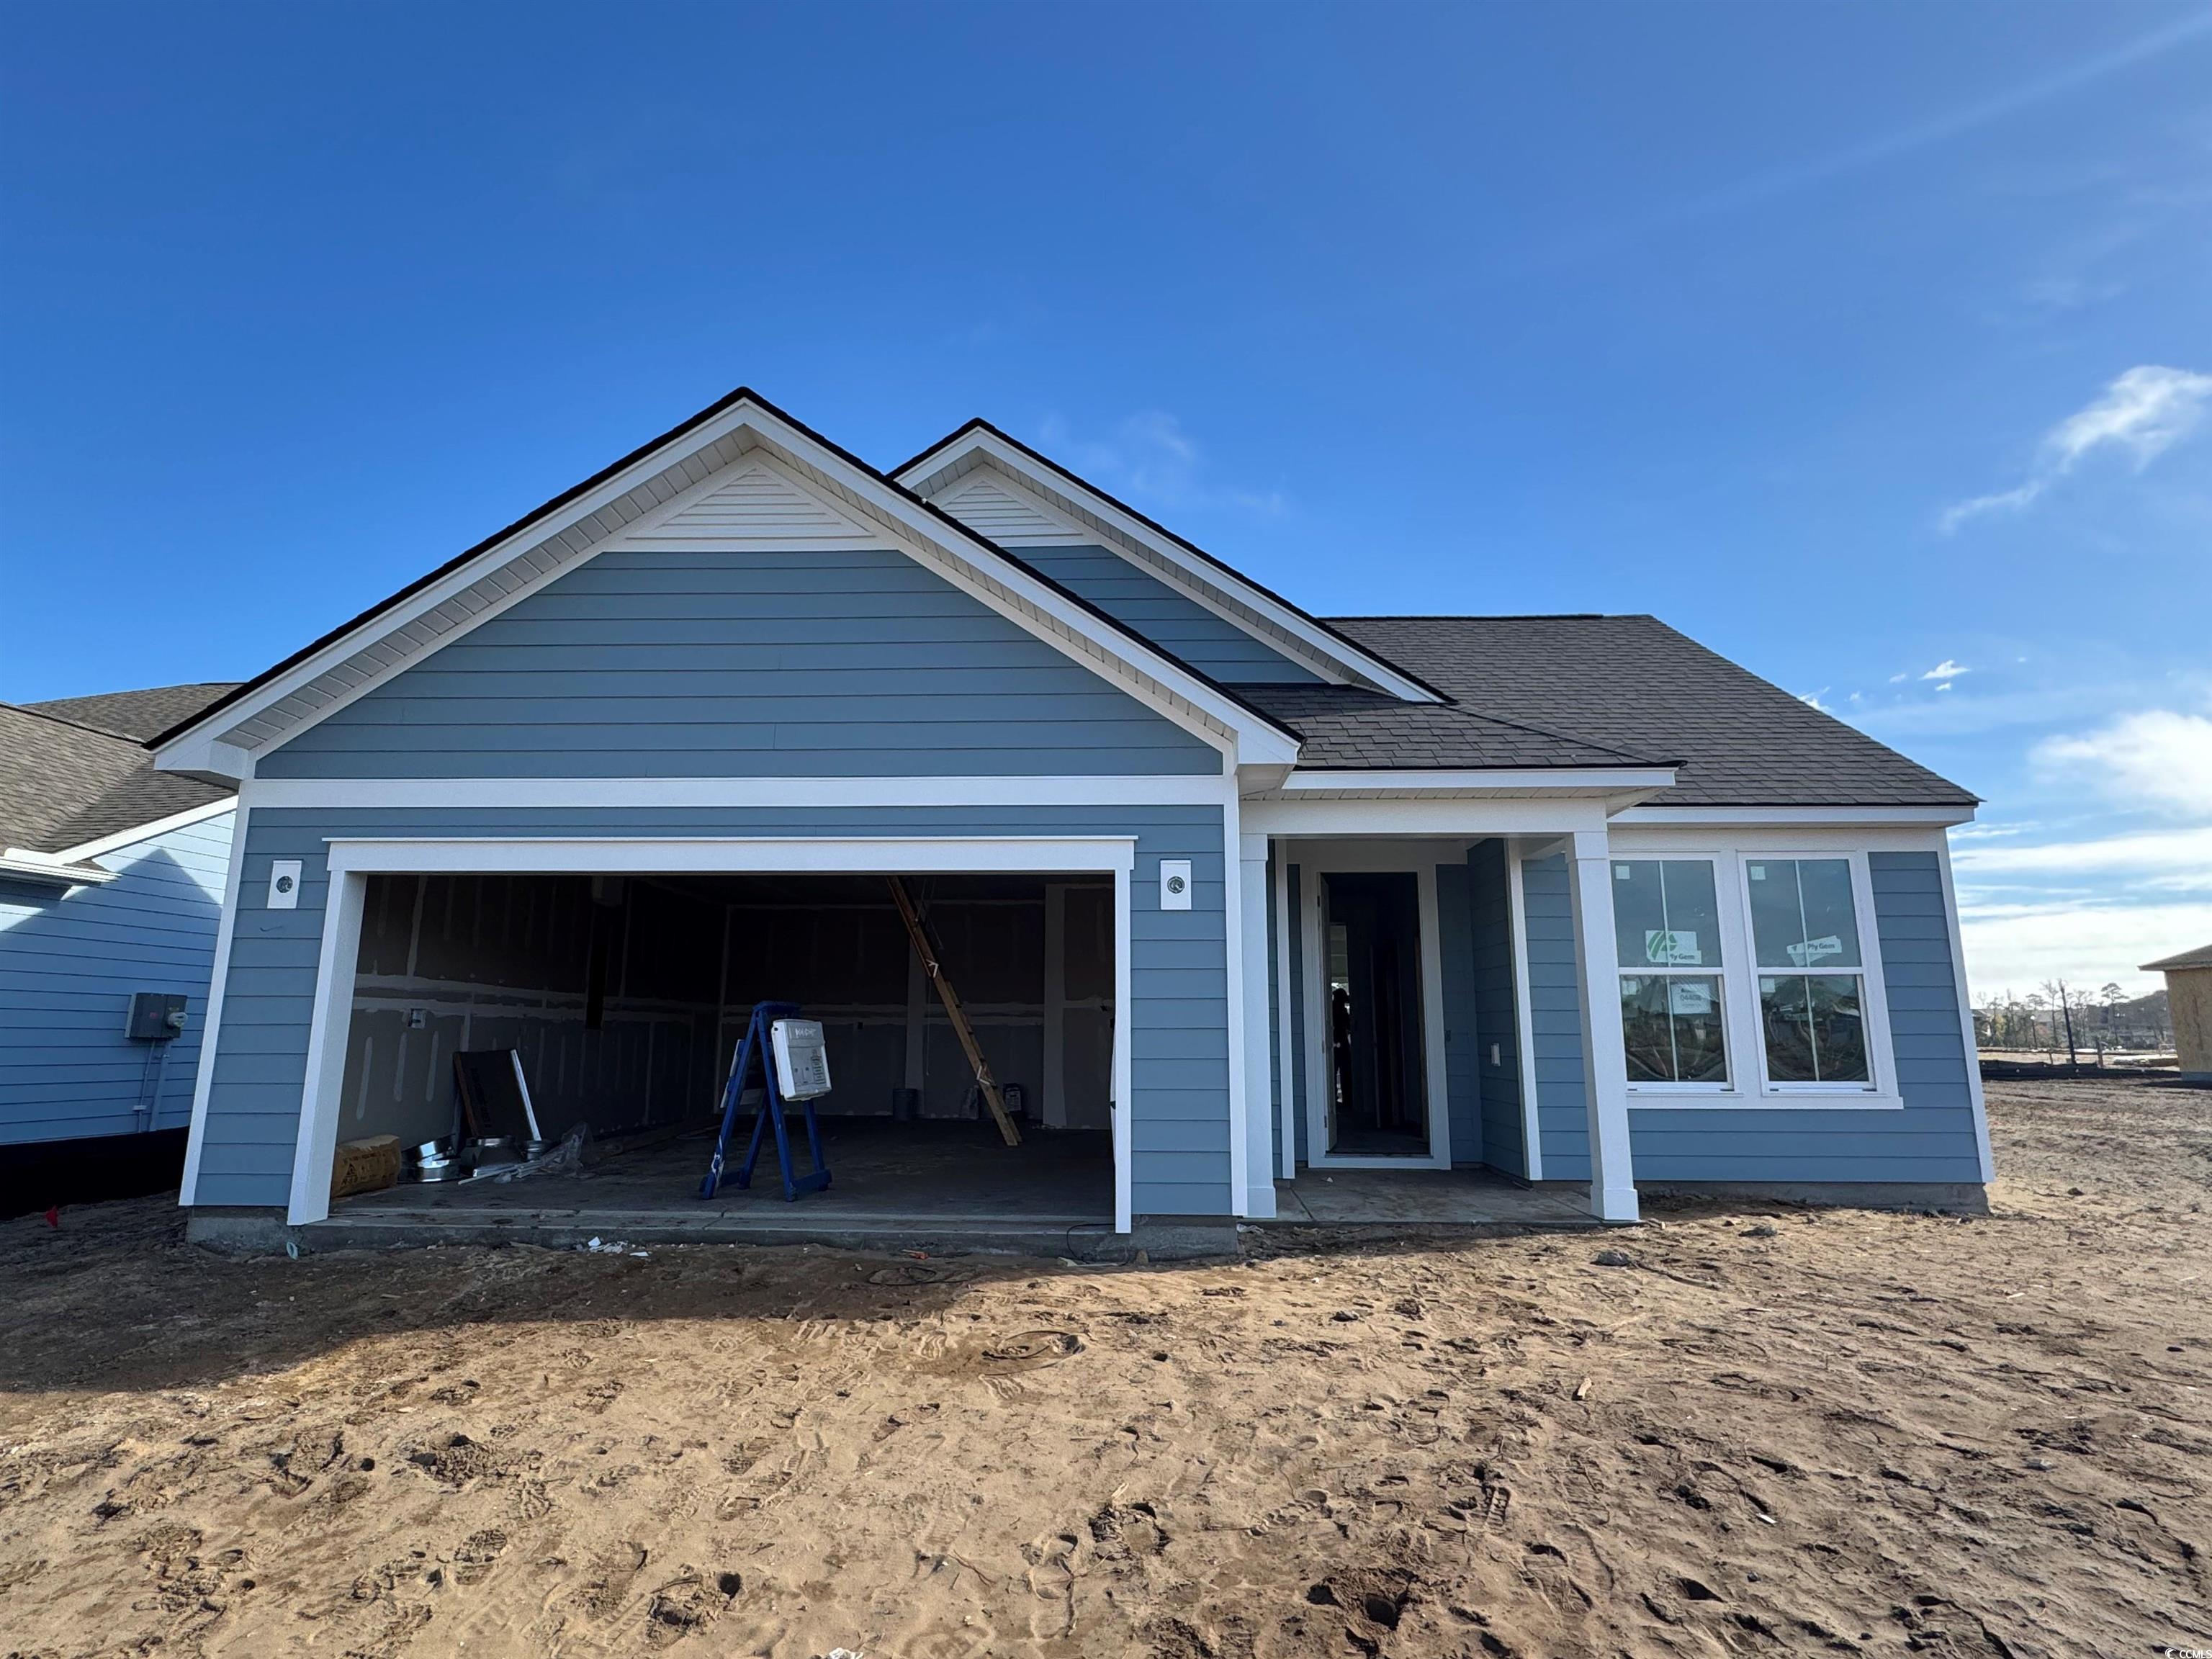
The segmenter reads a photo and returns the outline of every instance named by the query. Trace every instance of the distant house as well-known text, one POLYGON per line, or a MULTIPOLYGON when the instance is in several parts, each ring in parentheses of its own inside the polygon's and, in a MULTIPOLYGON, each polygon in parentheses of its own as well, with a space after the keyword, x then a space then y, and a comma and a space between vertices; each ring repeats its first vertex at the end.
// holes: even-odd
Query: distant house
MULTIPOLYGON (((0 703, 0 1146, 15 1149, 184 1129, 189 1116, 232 831, 234 792, 155 769, 143 739, 199 712, 233 687, 204 683, 23 705, 0 703), (129 1034, 135 996, 181 999, 181 1029, 166 1018, 173 1004, 141 1002, 142 1036, 129 1034)), ((19 1149, 9 1159, 20 1170, 29 1160, 19 1149)))
MULTIPOLYGON (((451 1127, 455 1050, 514 1049, 550 1128, 618 1129, 706 1113, 755 1002, 799 1002, 828 1032, 839 1146, 882 1148, 875 1198, 845 1152, 833 1194, 929 1227, 1028 1213, 1056 1240, 1162 1220, 1224 1237, 1352 1179, 1403 1192, 1453 1170, 1467 1182, 1531 1183, 1607 1222, 1635 1218, 1639 1189, 1702 1188, 1911 1205, 1979 1203, 1990 1170, 1944 832, 1974 816, 1972 795, 1646 616, 1316 617, 997 428, 975 422, 885 472, 741 390, 482 542, 155 739, 163 769, 240 792, 240 829, 183 1190, 199 1237, 322 1223, 340 1141, 389 1133, 410 1144, 451 1127), (1022 1083, 1036 1132, 982 1159, 952 1148, 973 1080, 916 968, 886 877, 919 892, 999 1079, 1022 1083)), ((714 1218, 690 1163, 664 1179, 672 1227, 714 1218)), ((1470 561, 1455 592, 1493 596, 1509 579, 1470 561)))
POLYGON ((2170 1013, 2181 1075, 2189 1081, 2212 1085, 2212 944, 2203 947, 2142 965, 2140 971, 2163 973, 2166 981, 2170 1013))

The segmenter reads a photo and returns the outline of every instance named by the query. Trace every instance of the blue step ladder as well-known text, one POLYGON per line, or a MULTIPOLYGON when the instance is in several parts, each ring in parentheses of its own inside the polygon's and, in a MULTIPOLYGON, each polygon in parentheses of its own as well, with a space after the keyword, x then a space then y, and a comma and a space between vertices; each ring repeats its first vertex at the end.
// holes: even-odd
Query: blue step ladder
POLYGON ((727 1151, 750 1072, 757 1057, 765 1092, 744 1160, 732 1175, 739 1188, 749 1188, 767 1130, 773 1128, 785 1199, 794 1202, 802 1194, 825 1189, 830 1182, 812 1098, 801 1102, 813 1168, 808 1174, 796 1174, 770 1037, 773 1022, 801 1015, 799 1005, 764 1001, 755 1006, 745 1034, 738 1047, 724 1092, 722 1121, 711 1162, 699 1194, 702 1200, 714 1199, 723 1180, 727 1151))

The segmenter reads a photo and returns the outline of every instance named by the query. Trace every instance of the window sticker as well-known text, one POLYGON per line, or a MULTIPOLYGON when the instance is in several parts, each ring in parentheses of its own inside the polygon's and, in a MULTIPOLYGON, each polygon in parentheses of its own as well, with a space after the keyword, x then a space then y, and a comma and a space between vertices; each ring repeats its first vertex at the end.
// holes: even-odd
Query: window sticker
POLYGON ((1680 1016, 1708 1016, 1713 1012, 1714 1000, 1711 982, 1705 981, 1682 979, 1669 981, 1670 1012, 1680 1016))
POLYGON ((1764 864, 1754 863, 1748 866, 1749 879, 1755 881, 1764 881, 1766 878, 1766 869, 1764 864))
POLYGON ((1822 938, 1793 943, 1785 947, 1793 965, 1806 967, 1844 953, 1844 945, 1840 936, 1832 934, 1822 938))
POLYGON ((1695 931, 1672 929, 1646 929, 1644 935, 1645 960, 1650 964, 1668 966, 1703 965, 1703 957, 1695 931))

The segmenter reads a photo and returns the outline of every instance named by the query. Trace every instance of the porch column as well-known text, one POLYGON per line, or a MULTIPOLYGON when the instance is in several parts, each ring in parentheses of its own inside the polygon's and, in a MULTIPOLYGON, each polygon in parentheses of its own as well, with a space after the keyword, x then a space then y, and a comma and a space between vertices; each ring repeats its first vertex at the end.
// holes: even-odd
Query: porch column
POLYGON ((1270 1085, 1272 1037, 1270 1015, 1267 908, 1267 838, 1264 834, 1239 836, 1240 936, 1235 943, 1243 966, 1243 1030, 1231 1033, 1231 1040, 1243 1044, 1243 1079, 1247 1104, 1246 1113, 1248 1215, 1263 1219, 1276 1215, 1273 1139, 1275 1115, 1270 1085))
POLYGON ((1577 966, 1584 1013, 1582 1033, 1591 1170, 1590 1201, 1594 1215, 1608 1222, 1633 1222, 1639 1217, 1630 1146, 1624 1035, 1620 1012, 1608 837, 1602 830, 1575 831, 1568 852, 1575 927, 1577 966))

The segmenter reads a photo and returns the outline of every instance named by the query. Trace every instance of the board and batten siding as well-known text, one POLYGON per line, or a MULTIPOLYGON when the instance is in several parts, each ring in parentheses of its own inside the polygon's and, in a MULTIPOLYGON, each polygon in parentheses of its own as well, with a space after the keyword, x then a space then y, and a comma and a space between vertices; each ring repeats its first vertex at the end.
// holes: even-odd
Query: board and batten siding
POLYGON ((1097 545, 1010 546, 1012 554, 1173 655, 1221 684, 1322 684, 1319 676, 1111 550, 1097 545))
POLYGON ((258 758, 259 777, 653 777, 1211 775, 1221 770, 1220 752, 902 553, 883 550, 701 550, 651 547, 602 551, 258 758))
POLYGON ((189 1119, 234 815, 225 811, 106 854, 96 862, 118 874, 112 883, 70 889, 0 880, 0 1146, 180 1128, 189 1119), (131 997, 140 990, 184 995, 187 1025, 170 1043, 134 1042, 125 1035, 131 997))
MULTIPOLYGON (((1875 937, 1888 1003, 1901 1110, 1824 1109, 1811 1105, 1629 1110, 1633 1170, 1638 1181, 1978 1183, 1982 1179, 1972 1092, 1947 904, 1936 854, 1916 851, 1869 854, 1875 937)), ((1522 864, 1540 1123, 1547 1179, 1587 1180, 1589 1173, 1572 920, 1565 859, 1556 855, 1522 864)))
POLYGON ((1223 816, 1218 806, 848 809, 256 809, 250 817, 221 1030, 215 1051, 194 1204, 280 1207, 288 1200, 328 885, 325 843, 328 837, 975 836, 1131 836, 1137 841, 1133 891, 1130 1032, 1133 1213, 1220 1215, 1231 1212, 1223 816), (1157 908, 1158 866, 1164 856, 1193 860, 1193 908, 1169 913, 1157 908), (266 908, 270 860, 299 858, 304 872, 296 909, 266 908))

